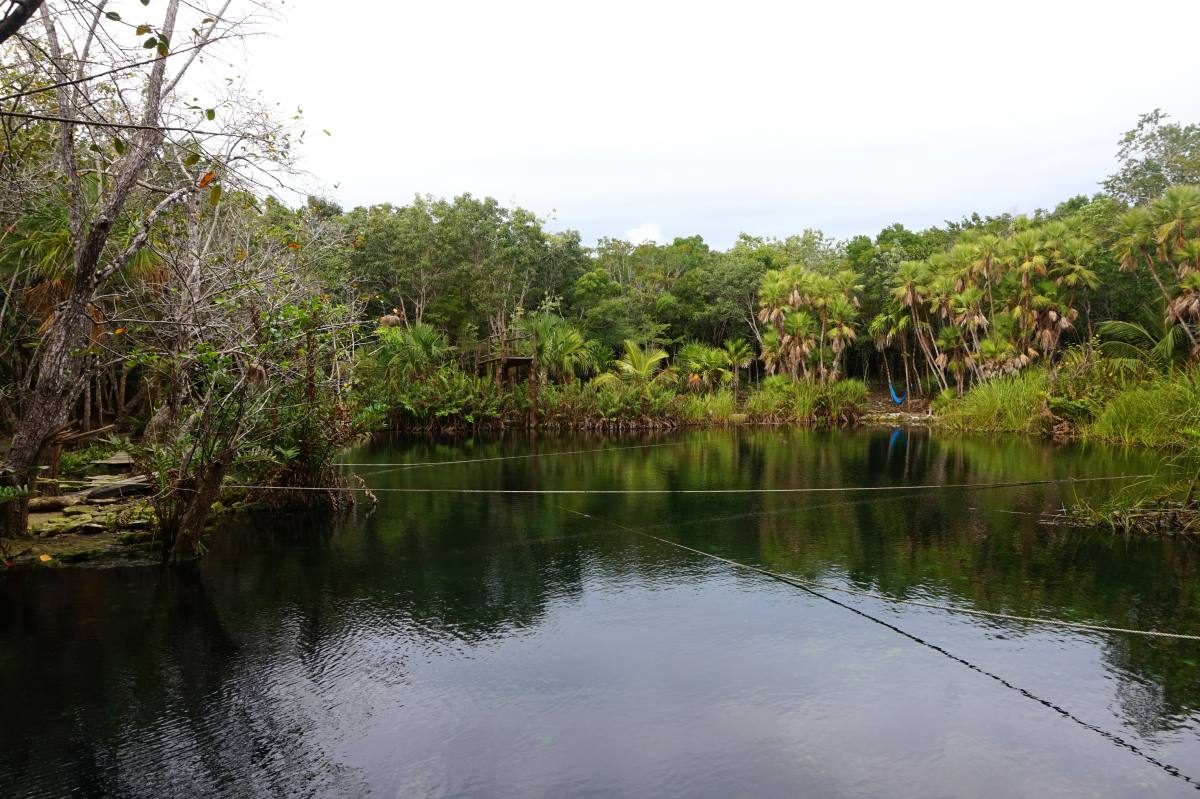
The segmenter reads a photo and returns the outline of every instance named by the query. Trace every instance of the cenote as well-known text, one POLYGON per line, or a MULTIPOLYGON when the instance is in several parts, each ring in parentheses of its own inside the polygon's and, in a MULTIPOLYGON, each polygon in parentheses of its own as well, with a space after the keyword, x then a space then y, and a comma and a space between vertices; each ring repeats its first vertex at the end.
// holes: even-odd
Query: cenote
POLYGON ((710 489, 937 486, 1141 474, 1159 469, 1153 453, 886 430, 819 432, 739 429, 636 438, 548 437, 450 443, 396 442, 360 448, 344 458, 369 487, 444 491, 382 491, 348 520, 273 518, 218 532, 205 559, 184 565, 35 570, 0 579, 0 794, 7 796, 609 796, 1190 796, 1200 775, 1200 643, 1021 623, 831 592, 840 603, 633 532, 640 531, 729 559, 809 581, 922 602, 1147 630, 1200 633, 1196 545, 1171 538, 1137 539, 1039 524, 1039 517, 1084 494, 1098 497, 1118 490, 1119 482, 847 492, 701 492, 710 489), (616 493, 454 493, 460 489, 583 489, 616 493))

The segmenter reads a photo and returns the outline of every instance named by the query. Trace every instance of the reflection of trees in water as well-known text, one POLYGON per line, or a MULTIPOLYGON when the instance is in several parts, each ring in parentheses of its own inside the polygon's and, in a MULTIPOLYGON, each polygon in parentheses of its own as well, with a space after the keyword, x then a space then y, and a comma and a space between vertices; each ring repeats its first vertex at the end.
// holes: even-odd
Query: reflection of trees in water
POLYGON ((5 784, 16 794, 59 796, 76 790, 88 795, 244 795, 245 791, 284 794, 340 789, 349 785, 320 749, 321 741, 297 734, 296 710, 270 691, 273 665, 257 645, 245 646, 231 638, 225 612, 194 564, 161 570, 150 568, 78 571, 32 575, 4 584, 0 633, 11 657, 0 659, 0 681, 14 690, 6 698, 5 723, 0 725, 0 762, 5 784))
MULTIPOLYGON (((0 765, 23 784, 87 788, 94 793, 218 793, 244 787, 250 762, 261 792, 356 792, 358 775, 335 766, 345 759, 337 730, 359 730, 404 692, 410 658, 489 645, 541 625, 556 603, 573 602, 588 585, 635 578, 649 583, 695 579, 677 552, 605 525, 605 518, 744 561, 820 579, 843 576, 857 586, 900 596, 933 590, 983 609, 1091 620, 1121 626, 1200 630, 1200 592, 1195 549, 1177 541, 1135 540, 1038 527, 1035 514, 1058 506, 1065 497, 1054 487, 985 492, 949 490, 919 494, 688 494, 545 496, 386 495, 372 514, 337 526, 318 519, 262 521, 217 537, 211 557, 198 566, 17 575, 0 587, 0 681, 15 689, 4 716, 28 721, 0 724, 0 765)), ((1142 470, 1119 451, 1051 448, 1020 441, 940 440, 921 433, 754 430, 698 432, 676 447, 393 471, 371 478, 372 485, 390 487, 684 489, 988 482, 1142 470)), ((1200 703, 1192 643, 1111 637, 1103 655, 1118 680, 1122 711, 1145 736, 1168 727, 1200 703)), ((600 441, 533 443, 549 452, 603 445, 600 441)), ((452 456, 435 450, 410 455, 419 461, 452 456)), ((512 452, 481 445, 477 458, 512 452)))

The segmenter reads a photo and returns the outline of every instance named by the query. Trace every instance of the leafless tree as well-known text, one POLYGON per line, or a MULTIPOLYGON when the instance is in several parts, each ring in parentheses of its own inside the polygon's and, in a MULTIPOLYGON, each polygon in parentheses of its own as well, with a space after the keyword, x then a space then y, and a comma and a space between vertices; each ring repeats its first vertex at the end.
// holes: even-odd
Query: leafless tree
MULTIPOLYGON (((0 486, 19 487, 32 484, 39 456, 49 439, 66 424, 72 409, 86 382, 91 358, 87 351, 97 295, 145 248, 158 221, 176 205, 186 201, 211 182, 213 170, 198 161, 193 171, 164 186, 146 181, 171 172, 154 170, 171 135, 194 142, 216 114, 190 106, 179 97, 182 79, 212 43, 231 34, 238 23, 227 16, 232 0, 210 9, 194 3, 168 0, 160 20, 135 26, 108 9, 107 0, 62 0, 41 7, 42 36, 24 41, 30 59, 48 65, 54 84, 54 110, 44 118, 56 127, 57 166, 64 181, 72 254, 68 293, 54 310, 38 348, 31 384, 6 461, 0 469, 0 486), (112 157, 101 160, 85 145, 94 144, 101 132, 111 139, 112 157), (113 232, 133 207, 138 209, 130 234, 118 242, 113 232), (135 52, 151 50, 156 57, 138 63, 135 52), (191 43, 182 48, 178 42, 188 37, 191 43)), ((0 505, 0 537, 23 534, 27 523, 27 502, 21 497, 0 505)))

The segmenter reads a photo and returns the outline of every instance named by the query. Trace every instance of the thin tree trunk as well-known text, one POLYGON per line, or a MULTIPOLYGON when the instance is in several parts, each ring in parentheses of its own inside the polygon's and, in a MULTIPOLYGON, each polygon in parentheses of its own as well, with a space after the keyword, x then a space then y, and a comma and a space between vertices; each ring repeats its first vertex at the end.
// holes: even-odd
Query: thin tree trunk
MULTIPOLYGON (((37 379, 25 408, 25 412, 11 444, 7 460, 0 472, 0 484, 12 487, 31 487, 34 481, 38 455, 50 435, 65 424, 78 396, 83 368, 83 359, 78 353, 84 348, 91 322, 87 309, 92 291, 92 286, 76 284, 69 299, 56 311, 56 318, 43 339, 37 367, 37 379)), ((0 506, 0 537, 15 537, 24 535, 28 522, 27 496, 19 496, 0 506)))

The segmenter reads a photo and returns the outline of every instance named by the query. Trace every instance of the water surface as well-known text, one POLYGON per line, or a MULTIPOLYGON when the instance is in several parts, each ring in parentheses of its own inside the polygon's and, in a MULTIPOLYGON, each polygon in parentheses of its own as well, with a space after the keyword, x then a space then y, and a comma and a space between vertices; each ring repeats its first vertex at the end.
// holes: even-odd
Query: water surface
POLYGON ((1195 787, 1168 770, 1200 777, 1200 644, 1023 624, 829 593, 864 616, 805 591, 630 531, 827 585, 940 604, 1117 626, 1200 633, 1197 548, 1187 541, 1119 537, 1038 525, 1038 517, 1083 493, 1098 498, 1117 490, 1116 483, 842 493, 675 493, 683 489, 883 487, 1006 482, 1153 472, 1156 461, 1146 454, 1010 440, 958 439, 884 430, 824 433, 737 429, 644 439, 546 438, 448 444, 397 442, 351 452, 352 469, 378 488, 656 490, 664 493, 484 494, 379 492, 379 505, 342 522, 277 517, 221 533, 203 562, 172 567, 45 570, 0 578, 0 796, 840 796, 1193 796, 1195 787), (509 458, 406 469, 392 464, 509 458), (554 452, 616 447, 613 451, 561 456, 554 452))

